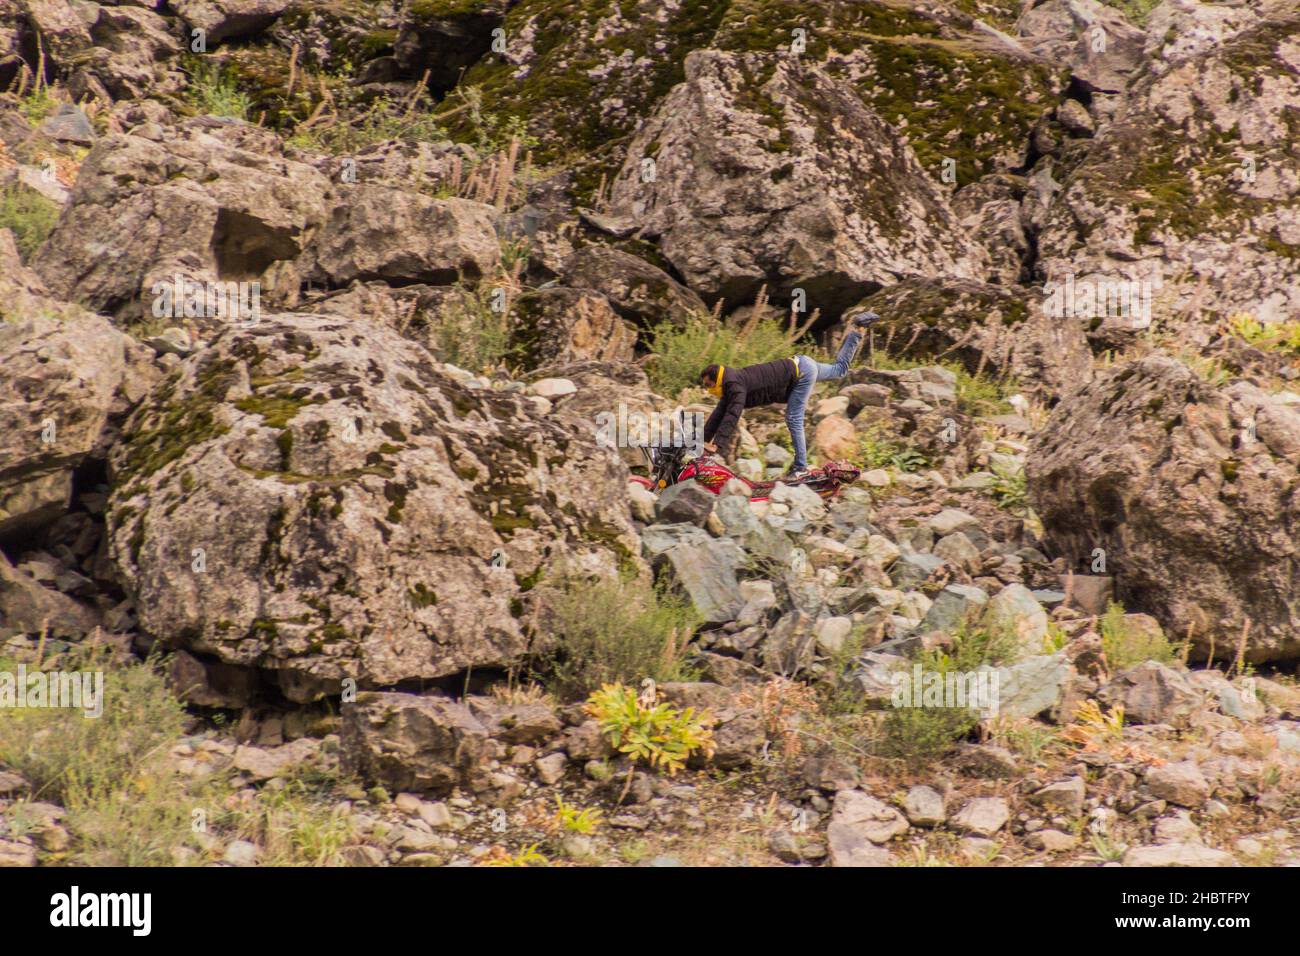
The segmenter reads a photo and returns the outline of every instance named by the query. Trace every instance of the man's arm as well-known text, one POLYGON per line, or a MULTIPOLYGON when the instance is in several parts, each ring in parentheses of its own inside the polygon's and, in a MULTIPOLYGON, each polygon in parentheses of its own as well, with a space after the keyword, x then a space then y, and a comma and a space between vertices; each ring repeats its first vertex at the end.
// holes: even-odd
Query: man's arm
POLYGON ((706 440, 721 448, 726 448, 737 426, 744 409, 747 391, 741 382, 725 382, 722 399, 715 410, 714 415, 722 412, 719 424, 711 437, 707 423, 705 432, 706 440))
POLYGON ((722 421, 725 412, 726 400, 725 395, 718 402, 704 425, 703 436, 705 442, 710 442, 722 421))

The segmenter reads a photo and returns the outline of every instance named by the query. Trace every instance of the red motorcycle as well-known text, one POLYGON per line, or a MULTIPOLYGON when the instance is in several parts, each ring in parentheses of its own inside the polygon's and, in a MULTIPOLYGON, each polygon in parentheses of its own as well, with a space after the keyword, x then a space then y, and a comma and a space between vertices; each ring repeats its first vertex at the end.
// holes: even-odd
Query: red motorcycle
MULTIPOLYGON (((751 501, 766 501, 778 481, 750 481, 739 476, 719 460, 710 456, 690 457, 689 449, 683 446, 642 447, 649 466, 650 478, 633 475, 632 480, 654 491, 662 490, 670 485, 689 480, 695 480, 717 495, 727 482, 734 479, 742 482, 749 487, 751 501)), ((808 475, 798 481, 782 483, 806 485, 823 498, 832 498, 844 485, 854 483, 862 470, 847 462, 833 461, 819 468, 811 469, 808 475)))

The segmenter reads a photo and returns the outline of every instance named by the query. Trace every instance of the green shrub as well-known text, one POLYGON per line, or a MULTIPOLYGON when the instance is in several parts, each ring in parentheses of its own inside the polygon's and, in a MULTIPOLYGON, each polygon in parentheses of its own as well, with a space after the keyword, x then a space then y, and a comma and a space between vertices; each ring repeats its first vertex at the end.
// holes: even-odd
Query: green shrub
POLYGON ((891 435, 881 426, 873 425, 860 435, 859 449, 853 460, 864 468, 869 469, 892 467, 902 472, 914 472, 928 466, 928 459, 920 452, 891 435))
MULTIPOLYGON (((135 772, 149 758, 179 737, 185 716, 182 707, 166 687, 160 674, 149 664, 108 671, 93 655, 59 665, 61 670, 104 670, 102 716, 88 719, 81 710, 65 708, 34 708, 0 709, 0 764, 7 764, 31 783, 35 796, 62 803, 71 789, 93 794, 111 790, 135 772)), ((0 670, 14 672, 17 665, 0 661, 0 670)))
POLYGON ((456 295, 444 302, 438 314, 426 318, 429 347, 440 360, 477 373, 509 364, 517 358, 512 342, 512 328, 509 310, 494 311, 492 307, 492 289, 483 284, 476 288, 458 287, 456 295))
MULTIPOLYGON (((925 764, 943 755, 978 726, 982 718, 978 710, 972 708, 919 706, 915 705, 887 708, 874 741, 876 752, 884 756, 899 758, 913 765, 925 764)), ((986 621, 967 621, 956 630, 948 647, 920 651, 914 659, 926 674, 966 674, 987 666, 1000 666, 1013 663, 1022 653, 1014 627, 986 621)))
POLYGON ((1152 10, 1159 5, 1160 0, 1101 0, 1104 4, 1120 11, 1133 23, 1140 26, 1144 24, 1152 10))
POLYGON ((680 327, 668 322, 657 325, 652 331, 652 350, 656 358, 650 368, 650 380, 655 391, 666 396, 675 396, 683 389, 698 384, 699 375, 707 365, 716 363, 736 367, 791 357, 800 350, 799 344, 791 340, 787 329, 782 323, 769 319, 759 320, 747 331, 720 321, 711 316, 695 315, 680 327))
POLYGON ((20 108, 29 124, 34 127, 38 126, 58 109, 60 101, 50 93, 49 87, 43 85, 23 97, 20 103, 20 108))
POLYGON ((57 204, 31 189, 13 184, 0 192, 0 228, 8 228, 13 232, 20 256, 25 260, 46 240, 58 221, 60 210, 57 204))
POLYGON ((714 747, 707 714, 696 714, 694 708, 679 709, 666 703, 643 703, 633 688, 619 684, 607 684, 591 695, 585 708, 586 713, 595 718, 611 746, 630 757, 634 770, 638 762, 666 770, 671 776, 684 766, 693 753, 700 752, 706 757, 713 755, 714 747))
POLYGON ((1179 649, 1172 645, 1160 629, 1153 633, 1136 628, 1127 620, 1123 605, 1112 601, 1100 621, 1101 638, 1106 659, 1113 672, 1147 661, 1152 660, 1162 663, 1170 663, 1177 659, 1179 649))
POLYGON ((1006 398, 1016 393, 1018 386, 1012 378, 994 379, 983 374, 973 375, 960 361, 931 359, 922 360, 905 357, 897 357, 882 351, 874 351, 869 359, 872 367, 883 370, 902 370, 924 367, 939 367, 947 369, 955 375, 955 389, 958 408, 966 414, 984 416, 1008 413, 1013 410, 1006 398))
POLYGON ((222 72, 220 66, 193 59, 190 63, 190 75, 187 93, 190 100, 200 112, 213 116, 247 120, 251 104, 251 98, 238 88, 236 81, 222 72))
POLYGON ((1026 511, 1028 506, 1027 480, 1023 469, 1010 469, 1003 466, 993 465, 995 479, 990 489, 999 506, 1004 509, 1019 513, 1026 511))
MULTIPOLYGON (((62 804, 73 843, 68 850, 50 854, 45 862, 100 866, 173 866, 181 850, 194 865, 215 862, 228 840, 247 839, 259 845, 263 865, 330 865, 344 862, 340 850, 356 840, 351 820, 327 791, 334 781, 327 775, 315 780, 310 767, 289 776, 280 790, 267 789, 236 799, 235 778, 227 767, 192 776, 181 772, 169 753, 181 740, 187 715, 162 678, 162 660, 110 669, 90 653, 58 665, 60 670, 104 670, 103 712, 96 719, 69 708, 0 708, 0 764, 9 766, 32 784, 32 799, 62 804)), ((10 808, 9 818, 22 828, 27 816, 21 801, 10 808)), ((16 663, 0 660, 0 671, 16 672, 16 663)))
POLYGON ((647 677, 659 682, 689 679, 693 672, 682 662, 681 651, 700 622, 691 603, 637 581, 571 579, 541 588, 556 646, 548 667, 555 692, 567 696, 580 697, 605 684, 626 683, 638 684, 647 677))
POLYGON ((382 95, 357 110, 355 115, 344 121, 310 127, 300 126, 288 140, 294 146, 341 155, 354 154, 373 144, 390 140, 422 141, 435 144, 447 141, 447 134, 430 113, 428 103, 418 103, 415 109, 408 109, 382 95))

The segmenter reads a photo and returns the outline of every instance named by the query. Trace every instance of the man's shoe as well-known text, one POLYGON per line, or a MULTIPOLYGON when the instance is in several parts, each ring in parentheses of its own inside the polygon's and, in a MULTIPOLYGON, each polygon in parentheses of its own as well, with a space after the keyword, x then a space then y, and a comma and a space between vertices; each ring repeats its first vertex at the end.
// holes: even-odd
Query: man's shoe
POLYGON ((851 320, 855 328, 859 329, 863 329, 880 319, 879 315, 873 311, 868 311, 856 314, 851 320))
POLYGON ((789 484, 797 483, 809 477, 812 473, 807 469, 793 469, 793 468, 775 480, 779 482, 789 484))

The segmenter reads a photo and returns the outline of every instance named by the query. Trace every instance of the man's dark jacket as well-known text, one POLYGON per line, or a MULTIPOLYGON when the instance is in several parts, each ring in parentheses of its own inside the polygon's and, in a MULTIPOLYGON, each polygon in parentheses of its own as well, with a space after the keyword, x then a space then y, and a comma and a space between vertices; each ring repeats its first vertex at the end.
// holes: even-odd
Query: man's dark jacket
POLYGON ((742 412, 746 409, 769 404, 785 403, 797 378, 797 367, 792 359, 787 358, 737 369, 724 368, 721 399, 705 424, 704 438, 724 450, 735 433, 742 412))

